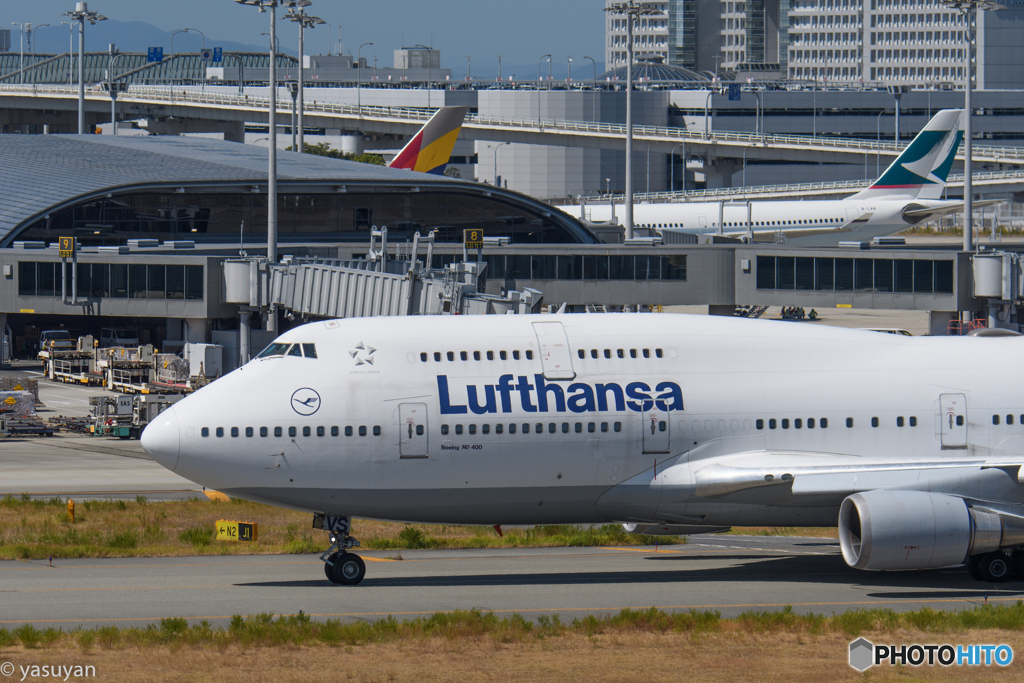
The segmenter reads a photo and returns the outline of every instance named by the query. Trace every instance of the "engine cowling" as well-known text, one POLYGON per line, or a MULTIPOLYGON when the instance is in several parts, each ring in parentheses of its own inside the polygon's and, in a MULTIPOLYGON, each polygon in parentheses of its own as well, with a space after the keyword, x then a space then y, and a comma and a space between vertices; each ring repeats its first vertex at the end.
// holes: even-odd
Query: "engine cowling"
POLYGON ((840 508, 838 530, 844 560, 850 567, 867 570, 906 570, 939 568, 963 563, 967 556, 1022 544, 1020 521, 989 512, 970 508, 963 499, 947 495, 918 491, 876 490, 851 495, 844 500, 840 508))

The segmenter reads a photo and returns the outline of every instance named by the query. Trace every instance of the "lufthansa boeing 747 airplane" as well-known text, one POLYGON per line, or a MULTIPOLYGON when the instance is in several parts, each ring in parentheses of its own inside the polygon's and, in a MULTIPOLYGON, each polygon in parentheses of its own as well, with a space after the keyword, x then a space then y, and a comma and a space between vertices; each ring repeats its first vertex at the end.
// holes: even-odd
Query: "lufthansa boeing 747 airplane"
MULTIPOLYGON (((844 199, 795 201, 761 200, 751 202, 750 220, 754 241, 775 241, 777 235, 784 235, 787 243, 798 246, 836 246, 840 240, 869 241, 876 237, 895 234, 932 218, 964 210, 962 200, 942 200, 948 175, 963 137, 961 109, 938 111, 899 156, 870 187, 844 199)), ((666 229, 695 234, 720 233, 734 237, 746 236, 748 215, 745 202, 722 205, 715 202, 634 203, 634 224, 639 227, 666 229)), ((560 207, 575 217, 599 222, 612 220, 613 208, 608 204, 588 204, 583 206, 560 207)), ((974 202, 976 208, 997 202, 974 202)))
POLYGON ((1024 349, 1022 337, 914 337, 727 317, 657 314, 371 317, 313 322, 285 332, 254 360, 172 406, 144 430, 141 444, 156 461, 186 478, 236 497, 310 512, 315 527, 328 532, 332 546, 323 556, 328 580, 357 585, 366 574, 349 527, 354 516, 410 522, 487 525, 621 523, 680 533, 719 531, 734 525, 839 526, 843 558, 850 566, 868 570, 928 569, 963 564, 979 579, 1002 582, 1019 570, 1024 534, 1024 372, 1008 361, 1024 349))

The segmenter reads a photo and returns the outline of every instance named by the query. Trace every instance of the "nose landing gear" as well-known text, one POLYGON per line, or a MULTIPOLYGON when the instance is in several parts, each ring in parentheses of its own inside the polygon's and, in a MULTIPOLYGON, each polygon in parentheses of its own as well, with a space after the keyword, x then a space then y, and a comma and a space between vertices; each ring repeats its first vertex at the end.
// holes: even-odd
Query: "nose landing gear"
POLYGON ((319 558, 326 563, 324 567, 326 578, 333 583, 350 586, 359 584, 365 576, 366 571, 364 561, 357 555, 347 551, 360 545, 359 541, 349 534, 351 523, 351 517, 334 517, 318 514, 314 514, 314 528, 329 530, 331 545, 319 558))

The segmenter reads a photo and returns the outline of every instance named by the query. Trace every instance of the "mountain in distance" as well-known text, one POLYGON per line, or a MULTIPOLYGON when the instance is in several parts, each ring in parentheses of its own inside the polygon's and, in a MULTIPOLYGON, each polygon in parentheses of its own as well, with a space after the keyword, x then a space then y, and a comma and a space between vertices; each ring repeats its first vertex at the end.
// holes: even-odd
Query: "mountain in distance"
MULTIPOLYGON (((133 52, 146 53, 149 47, 163 47, 165 56, 170 54, 172 31, 165 31, 147 23, 138 21, 124 22, 109 19, 85 27, 85 48, 87 52, 106 52, 110 43, 114 43, 121 52, 133 52)), ((59 24, 55 27, 51 26, 33 32, 34 49, 37 54, 49 54, 66 53, 69 48, 69 29, 59 24)), ((262 52, 268 50, 270 44, 247 44, 217 39, 214 35, 206 34, 205 43, 207 48, 220 47, 229 52, 262 52)), ((174 47, 177 52, 198 52, 203 44, 202 36, 191 31, 187 33, 179 33, 174 36, 174 47)), ((11 53, 18 53, 20 48, 20 36, 16 28, 11 31, 11 53)), ((74 51, 78 50, 78 28, 75 24, 74 51)), ((285 43, 282 47, 282 52, 294 54, 285 43)), ((26 44, 25 51, 30 52, 26 44)))

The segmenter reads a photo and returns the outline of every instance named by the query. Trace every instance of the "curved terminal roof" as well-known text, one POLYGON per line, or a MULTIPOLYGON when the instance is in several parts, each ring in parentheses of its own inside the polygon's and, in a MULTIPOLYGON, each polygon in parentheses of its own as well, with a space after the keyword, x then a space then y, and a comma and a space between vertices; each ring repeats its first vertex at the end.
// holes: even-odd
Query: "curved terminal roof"
MULTIPOLYGON (((0 243, 9 246, 18 231, 49 212, 111 192, 171 186, 222 185, 267 182, 267 148, 206 138, 165 136, 55 135, 0 135, 0 243)), ((474 182, 356 162, 281 151, 278 155, 278 187, 301 184, 359 183, 441 187, 506 195, 513 201, 551 210, 548 206, 527 196, 474 182)), ((576 222, 571 226, 581 242, 594 242, 593 236, 576 222)))
MULTIPOLYGON (((711 83, 711 79, 700 73, 681 67, 665 64, 659 55, 642 55, 634 62, 632 72, 634 81, 662 81, 701 84, 711 83)), ((598 79, 627 80, 627 67, 623 66, 606 72, 600 75, 598 79)))

